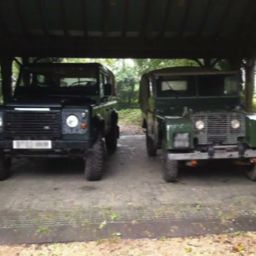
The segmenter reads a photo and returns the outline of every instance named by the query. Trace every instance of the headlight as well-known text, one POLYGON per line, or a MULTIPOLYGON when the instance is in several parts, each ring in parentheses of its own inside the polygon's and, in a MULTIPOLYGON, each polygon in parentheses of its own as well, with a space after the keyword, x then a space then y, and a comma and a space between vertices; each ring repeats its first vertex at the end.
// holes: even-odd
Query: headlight
POLYGON ((231 123, 231 127, 234 129, 238 129, 240 126, 240 122, 237 120, 232 120, 231 123))
POLYGON ((195 125, 198 130, 200 130, 204 129, 205 124, 204 123, 202 120, 198 120, 200 121, 197 121, 195 125))
POLYGON ((3 120, 1 116, 0 117, 0 127, 4 126, 3 125, 3 120))
POLYGON ((66 123, 69 127, 74 128, 77 126, 78 126, 79 121, 77 117, 75 115, 71 115, 67 117, 66 122, 66 123))
POLYGON ((188 148, 189 146, 189 133, 176 133, 174 136, 174 147, 177 148, 188 148))

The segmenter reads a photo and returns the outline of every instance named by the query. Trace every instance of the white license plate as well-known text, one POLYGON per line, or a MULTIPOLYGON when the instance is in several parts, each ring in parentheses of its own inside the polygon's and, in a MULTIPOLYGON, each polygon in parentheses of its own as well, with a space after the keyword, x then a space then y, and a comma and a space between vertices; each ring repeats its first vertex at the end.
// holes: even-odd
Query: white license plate
POLYGON ((52 142, 50 141, 40 140, 35 141, 23 140, 15 140, 17 141, 13 141, 13 148, 16 149, 51 149, 52 147, 52 142))

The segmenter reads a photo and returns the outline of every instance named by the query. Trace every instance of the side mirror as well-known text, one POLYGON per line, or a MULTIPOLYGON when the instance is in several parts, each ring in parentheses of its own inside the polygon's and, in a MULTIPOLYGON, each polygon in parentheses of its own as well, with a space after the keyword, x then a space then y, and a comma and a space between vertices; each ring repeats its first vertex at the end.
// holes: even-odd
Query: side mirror
POLYGON ((108 83, 106 84, 104 84, 104 95, 106 96, 110 96, 112 93, 112 85, 108 83))

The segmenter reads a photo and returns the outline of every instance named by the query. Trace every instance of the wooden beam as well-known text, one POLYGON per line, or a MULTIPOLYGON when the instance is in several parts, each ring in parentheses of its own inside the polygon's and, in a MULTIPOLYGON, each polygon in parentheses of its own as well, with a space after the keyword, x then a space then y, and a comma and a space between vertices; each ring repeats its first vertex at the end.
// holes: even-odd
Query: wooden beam
POLYGON ((162 23, 161 32, 160 30, 160 35, 158 36, 163 37, 164 37, 167 26, 170 13, 170 10, 173 0, 167 0, 167 2, 165 10, 163 19, 162 23))
POLYGON ((128 18, 129 2, 131 0, 125 0, 124 8, 123 23, 122 33, 122 37, 125 37, 126 35, 127 28, 128 22, 128 18))
POLYGON ((82 15, 83 25, 84 36, 87 37, 88 35, 88 30, 87 15, 86 5, 87 1, 85 0, 80 0, 81 4, 82 15))
POLYGON ((102 12, 102 26, 103 36, 104 38, 108 37, 108 33, 109 17, 109 9, 110 5, 109 0, 102 0, 102 7, 103 5, 102 12))
POLYGON ((42 28, 43 32, 45 35, 49 35, 49 32, 46 25, 45 13, 44 12, 44 7, 43 3, 45 3, 45 1, 41 0, 37 0, 38 11, 40 16, 40 20, 42 24, 42 28))
POLYGON ((221 33, 222 30, 225 22, 229 15, 232 10, 232 7, 235 1, 236 0, 229 0, 224 11, 224 13, 219 24, 216 32, 216 36, 217 38, 220 37, 221 33))
POLYGON ((180 28, 179 35, 177 36, 182 37, 183 37, 183 35, 185 31, 188 19, 190 13, 191 7, 193 4, 193 0, 186 0, 186 8, 185 13, 182 24, 180 28))
POLYGON ((142 27, 140 35, 142 37, 146 37, 148 28, 150 14, 152 2, 152 0, 145 0, 144 15, 144 17, 142 23, 142 27))
POLYGON ((66 10, 64 0, 59 0, 60 8, 60 17, 62 26, 64 33, 65 36, 69 36, 69 33, 67 28, 66 17, 66 10))
POLYGON ((203 32, 208 19, 210 15, 210 12, 213 7, 213 3, 217 2, 215 1, 217 0, 208 0, 207 7, 206 6, 206 11, 205 11, 201 22, 198 28, 197 35, 197 37, 201 37, 203 32))

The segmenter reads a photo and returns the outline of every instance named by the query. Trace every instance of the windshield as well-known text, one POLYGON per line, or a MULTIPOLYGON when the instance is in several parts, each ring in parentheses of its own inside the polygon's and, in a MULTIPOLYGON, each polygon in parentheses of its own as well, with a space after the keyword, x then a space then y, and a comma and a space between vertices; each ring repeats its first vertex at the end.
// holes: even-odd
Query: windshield
POLYGON ((15 94, 17 95, 24 94, 33 94, 37 93, 50 95, 48 94, 58 95, 56 94, 65 95, 75 95, 84 92, 90 95, 94 95, 98 93, 97 73, 97 69, 94 67, 63 67, 59 68, 53 67, 31 67, 22 69, 20 76, 17 86, 15 94))
POLYGON ((159 77, 157 80, 157 97, 215 97, 226 96, 228 97, 233 96, 237 96, 239 91, 238 82, 237 76, 233 74, 231 75, 222 75, 198 75, 197 76, 193 75, 187 76, 159 77))

